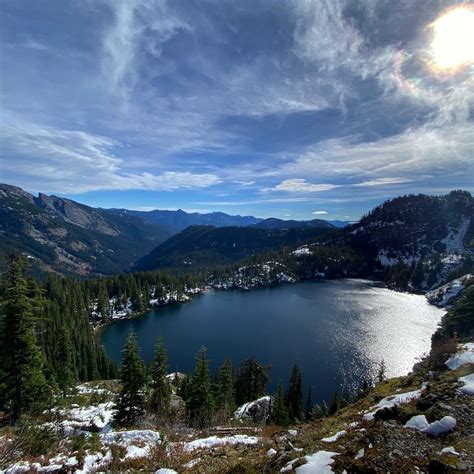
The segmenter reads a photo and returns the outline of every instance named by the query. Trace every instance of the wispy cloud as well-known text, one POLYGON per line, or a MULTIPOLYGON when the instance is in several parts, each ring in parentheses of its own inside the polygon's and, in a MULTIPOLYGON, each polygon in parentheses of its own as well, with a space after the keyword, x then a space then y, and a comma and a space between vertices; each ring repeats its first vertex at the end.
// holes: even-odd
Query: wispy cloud
POLYGON ((81 131, 40 128, 32 124, 20 124, 4 126, 4 149, 2 155, 2 174, 5 180, 17 182, 30 190, 38 190, 50 192, 68 192, 79 193, 93 190, 132 189, 145 189, 167 191, 205 188, 220 183, 221 179, 214 174, 168 171, 155 175, 147 172, 131 173, 124 169, 123 160, 115 155, 122 147, 122 143, 100 136, 81 131), (15 161, 7 160, 8 152, 16 156, 15 161))
POLYGON ((304 179, 298 178, 293 179, 288 179, 283 181, 275 186, 271 188, 265 188, 261 191, 265 192, 274 191, 280 192, 297 193, 313 193, 327 191, 334 189, 338 187, 338 185, 330 184, 317 184, 309 182, 304 179))
POLYGON ((473 188, 473 127, 474 93, 472 67, 448 76, 432 67, 431 32, 427 25, 455 0, 426 2, 371 0, 321 0, 189 2, 142 0, 102 0, 82 3, 65 1, 60 22, 52 4, 32 13, 27 4, 4 5, 6 12, 0 49, 6 74, 0 91, 4 126, 2 179, 39 190, 65 193, 120 189, 139 189, 163 191, 200 190, 209 203, 217 196, 229 196, 226 202, 214 202, 212 206, 263 205, 287 202, 306 206, 306 216, 318 205, 334 214, 327 204, 374 201, 411 191, 439 192, 455 187, 473 188))
POLYGON ((327 215, 328 213, 327 211, 319 210, 320 211, 315 211, 311 213, 314 215, 327 215))
POLYGON ((405 183, 409 183, 413 181, 412 179, 398 177, 394 177, 392 178, 377 178, 365 181, 356 184, 354 185, 360 187, 381 186, 388 185, 405 183))

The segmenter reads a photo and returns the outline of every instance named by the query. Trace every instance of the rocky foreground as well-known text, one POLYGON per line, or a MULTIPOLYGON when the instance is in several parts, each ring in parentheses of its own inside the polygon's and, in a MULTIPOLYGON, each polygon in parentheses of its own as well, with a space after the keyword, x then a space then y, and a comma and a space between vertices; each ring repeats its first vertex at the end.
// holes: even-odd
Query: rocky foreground
MULTIPOLYGON (((474 342, 438 348, 407 376, 388 380, 378 385, 366 396, 329 417, 287 428, 261 424, 267 418, 271 399, 267 397, 239 407, 230 426, 212 428, 207 431, 194 431, 177 423, 158 426, 149 421, 133 430, 117 431, 112 428, 115 394, 119 388, 115 381, 104 381, 80 385, 68 396, 60 400, 39 418, 31 419, 17 429, 4 428, 0 440, 0 467, 7 473, 32 472, 78 472, 141 470, 161 473, 180 472, 295 472, 299 473, 354 472, 472 472, 474 465, 474 342)), ((179 399, 174 397, 175 406, 179 408, 179 399)))

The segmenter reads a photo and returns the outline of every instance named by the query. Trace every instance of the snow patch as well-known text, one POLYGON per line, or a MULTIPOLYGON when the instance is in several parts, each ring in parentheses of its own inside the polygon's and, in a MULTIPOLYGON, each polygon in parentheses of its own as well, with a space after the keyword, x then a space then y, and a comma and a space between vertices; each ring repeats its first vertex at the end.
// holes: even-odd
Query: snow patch
POLYGON ((291 254, 297 257, 309 255, 312 255, 313 252, 306 246, 303 246, 291 252, 291 254))
POLYGON ((426 292, 426 297, 430 303, 435 305, 439 307, 445 307, 451 304, 465 288, 466 284, 470 279, 474 278, 474 274, 466 274, 459 278, 453 280, 427 293, 426 292))
POLYGON ((442 418, 442 419, 429 424, 429 426, 421 431, 422 432, 436 437, 451 431, 455 428, 457 424, 456 419, 450 416, 446 416, 442 418))
POLYGON ((365 414, 363 417, 366 420, 373 420, 376 413, 381 410, 387 408, 392 408, 399 405, 408 403, 419 398, 421 395, 422 390, 416 390, 408 392, 389 396, 381 400, 378 404, 371 407, 371 412, 365 414))
POLYGON ((411 418, 405 423, 404 427, 407 428, 415 429, 420 431, 427 428, 429 425, 429 423, 426 418, 425 415, 416 415, 411 418))
POLYGON ((126 452, 125 458, 136 458, 149 456, 150 452, 150 448, 160 442, 161 442, 161 438, 160 433, 150 430, 132 430, 128 431, 110 432, 100 436, 101 440, 104 444, 117 444, 127 449, 126 452))
POLYGON ((455 449, 453 446, 449 446, 451 447, 446 447, 441 450, 440 453, 441 455, 446 454, 450 454, 458 456, 460 455, 455 449))
POLYGON ((445 364, 451 370, 455 370, 463 365, 468 364, 474 364, 474 343, 466 343, 459 348, 462 349, 448 359, 445 364))
POLYGON ((321 441, 326 443, 330 443, 334 442, 341 437, 347 434, 347 430, 343 430, 338 432, 337 433, 330 437, 322 438, 321 441))
POLYGON ((259 443, 259 438, 254 436, 242 435, 235 435, 231 436, 222 437, 212 436, 207 438, 199 439, 184 444, 184 449, 189 452, 191 452, 197 449, 206 449, 211 448, 216 446, 227 445, 235 445, 240 444, 251 445, 255 445, 259 443))
POLYGON ((474 373, 473 373, 463 377, 461 377, 457 380, 465 385, 459 389, 462 393, 464 393, 468 395, 474 395, 474 373))
POLYGON ((324 451, 319 451, 313 454, 305 456, 304 459, 308 462, 303 465, 296 468, 296 473, 303 474, 312 474, 316 473, 321 474, 332 473, 333 471, 330 467, 334 461, 334 457, 338 455, 339 453, 324 451))
POLYGON ((105 432, 110 430, 110 424, 113 418, 115 403, 111 402, 98 404, 97 406, 88 406, 84 407, 74 406, 70 409, 66 410, 60 410, 59 414, 65 418, 67 418, 61 423, 66 433, 66 434, 71 433, 76 430, 95 431, 105 432))

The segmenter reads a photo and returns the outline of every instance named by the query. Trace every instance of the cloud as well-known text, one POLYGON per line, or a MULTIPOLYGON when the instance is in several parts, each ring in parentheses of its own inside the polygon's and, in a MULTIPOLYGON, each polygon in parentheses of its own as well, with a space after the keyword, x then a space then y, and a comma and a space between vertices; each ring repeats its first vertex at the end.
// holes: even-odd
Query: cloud
POLYGON ((386 178, 378 178, 369 180, 359 183, 355 184, 355 186, 362 187, 375 186, 379 186, 395 184, 408 183, 413 181, 412 179, 397 177, 390 178, 388 177, 386 178))
POLYGON ((290 159, 275 172, 280 175, 296 174, 308 176, 309 178, 322 177, 333 180, 344 180, 348 184, 355 183, 362 178, 367 182, 388 184, 388 180, 402 184, 413 180, 428 175, 435 177, 452 177, 460 173, 471 173, 473 168, 472 153, 474 146, 474 134, 470 124, 460 124, 455 126, 435 127, 421 127, 372 141, 360 141, 360 137, 356 136, 321 141, 294 158, 290 159))
POLYGON ((201 189, 220 183, 221 179, 217 175, 206 173, 193 173, 184 171, 165 171, 157 175, 146 172, 131 172, 126 169, 124 160, 114 154, 123 151, 122 144, 109 138, 81 131, 56 129, 48 127, 40 127, 22 122, 15 124, 6 124, 3 129, 4 135, 2 165, 2 174, 5 180, 17 183, 30 190, 40 190, 46 192, 67 192, 78 193, 90 191, 118 189, 122 190, 133 189, 145 189, 167 191, 182 189, 201 189), (16 156, 15 161, 7 159, 10 152, 16 156))
POLYGON ((314 215, 327 215, 328 213, 327 211, 319 210, 320 211, 315 211, 311 213, 314 215))
POLYGON ((272 188, 265 188, 261 191, 267 192, 272 191, 299 193, 310 193, 328 191, 336 188, 339 186, 332 184, 318 184, 310 183, 304 179, 296 178, 294 179, 288 179, 283 181, 274 187, 272 188))

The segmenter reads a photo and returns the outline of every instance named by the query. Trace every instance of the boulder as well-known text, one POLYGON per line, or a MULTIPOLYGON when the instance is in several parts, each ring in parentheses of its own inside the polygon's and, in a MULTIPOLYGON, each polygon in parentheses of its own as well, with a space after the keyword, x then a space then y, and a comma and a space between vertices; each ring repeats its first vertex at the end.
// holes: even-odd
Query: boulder
POLYGON ((235 419, 247 420, 256 423, 261 424, 266 423, 270 415, 272 403, 272 398, 269 396, 265 396, 256 400, 246 403, 238 408, 235 413, 234 416, 235 419))

